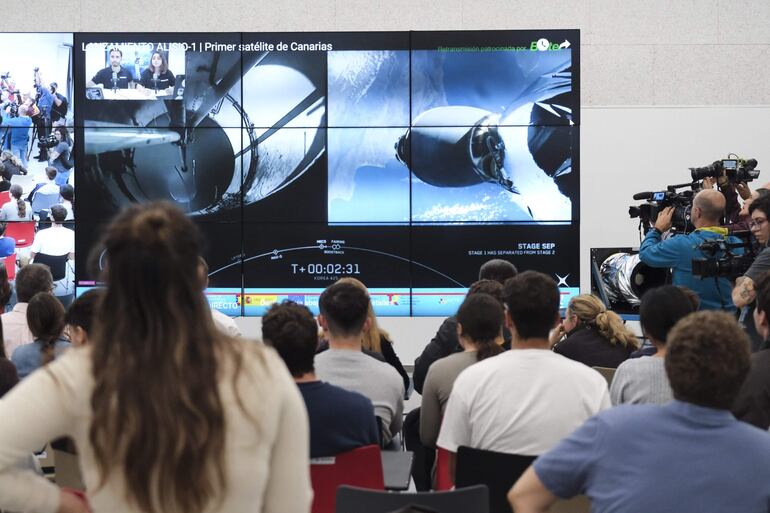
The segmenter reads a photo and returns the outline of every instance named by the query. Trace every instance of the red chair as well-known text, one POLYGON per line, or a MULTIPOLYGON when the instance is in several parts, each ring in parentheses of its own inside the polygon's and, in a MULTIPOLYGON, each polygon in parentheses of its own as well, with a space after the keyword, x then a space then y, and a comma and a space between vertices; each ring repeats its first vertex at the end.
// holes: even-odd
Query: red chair
POLYGON ((6 269, 8 280, 14 280, 16 271, 16 260, 17 254, 11 254, 4 258, 4 264, 6 269))
POLYGON ((454 483, 449 471, 449 451, 440 447, 437 447, 436 454, 435 483, 434 490, 443 491, 454 489, 454 483))
POLYGON ((34 240, 35 232, 35 221, 12 221, 7 223, 6 227, 5 236, 13 238, 16 240, 16 248, 21 248, 31 246, 34 240))
POLYGON ((337 488, 342 485, 348 485, 377 490, 384 490, 384 480, 380 448, 376 445, 368 445, 328 458, 319 458, 311 460, 310 474, 314 494, 311 513, 335 513, 337 488))
POLYGON ((2 191, 4 192, 0 192, 0 206, 1 206, 10 201, 10 192, 8 191, 2 191))

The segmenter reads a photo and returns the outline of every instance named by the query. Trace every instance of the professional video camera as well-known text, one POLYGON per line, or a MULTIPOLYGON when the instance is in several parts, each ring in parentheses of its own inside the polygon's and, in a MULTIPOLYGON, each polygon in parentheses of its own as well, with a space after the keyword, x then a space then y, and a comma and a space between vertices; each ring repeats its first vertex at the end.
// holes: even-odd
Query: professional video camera
POLYGON ((655 192, 643 192, 632 195, 634 200, 646 200, 647 203, 629 207, 629 218, 639 218, 641 226, 645 235, 653 226, 660 211, 668 207, 673 207, 672 227, 678 232, 687 233, 695 229, 690 222, 692 203, 694 195, 693 184, 668 185, 665 191, 655 192), (680 192, 676 190, 687 187, 691 189, 680 192))
POLYGON ((699 244, 698 249, 707 257, 702 259, 692 259, 692 274, 702 278, 715 277, 727 277, 733 280, 747 271, 756 257, 750 231, 736 231, 732 235, 741 239, 741 242, 731 243, 726 239, 709 240, 699 244), (738 255, 735 250, 741 248, 745 251, 738 255))
POLYGON ((759 177, 760 170, 756 169, 757 163, 757 159, 742 159, 737 158, 717 160, 709 166, 690 168, 692 179, 694 181, 699 181, 708 177, 719 178, 723 172, 729 181, 735 183, 746 182, 750 182, 759 177))
POLYGON ((38 148, 43 149, 48 149, 56 147, 59 143, 58 138, 52 134, 47 136, 40 138, 37 143, 38 148))
POLYGON ((19 104, 15 102, 11 102, 6 105, 2 106, 4 111, 7 106, 8 110, 8 117, 14 118, 18 118, 19 116, 19 104))

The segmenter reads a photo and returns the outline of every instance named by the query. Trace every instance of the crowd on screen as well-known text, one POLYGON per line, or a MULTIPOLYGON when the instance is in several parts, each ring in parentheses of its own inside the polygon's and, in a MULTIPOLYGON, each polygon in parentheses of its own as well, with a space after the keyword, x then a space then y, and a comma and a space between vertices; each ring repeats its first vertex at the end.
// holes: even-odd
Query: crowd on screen
MULTIPOLYGON (((5 74, 0 81, 0 254, 6 273, 12 281, 22 267, 37 260, 50 266, 56 278, 54 293, 66 307, 74 297, 74 158, 73 154, 74 142, 68 126, 69 100, 60 92, 57 82, 46 83, 40 70, 35 68, 33 73, 34 81, 29 88, 19 87, 12 76, 5 74)), ((15 308, 17 297, 13 295, 5 306, 8 311, 15 308)))
MULTIPOLYGON (((273 305, 262 319, 262 343, 244 340, 232 320, 210 310, 203 292, 207 285, 207 267, 201 256, 202 237, 193 223, 172 204, 158 203, 127 208, 110 223, 101 242, 109 261, 102 276, 106 286, 77 298, 65 311, 48 267, 35 262, 20 268, 15 279, 16 308, 1 317, 3 347, 0 371, 0 510, 39 512, 308 512, 313 494, 309 471, 311 459, 336 456, 360 447, 376 445, 384 451, 415 451, 414 486, 425 491, 436 487, 437 451, 445 453, 448 479, 454 479, 461 447, 535 458, 507 496, 516 513, 546 512, 556 500, 587 494, 595 511, 769 512, 770 501, 770 342, 752 352, 748 337, 731 313, 703 309, 696 294, 681 286, 667 285, 650 290, 641 298, 640 323, 644 336, 638 339, 616 314, 591 295, 573 296, 562 318, 558 286, 551 277, 498 259, 485 263, 455 315, 445 320, 416 362, 411 380, 396 354, 397 343, 378 324, 365 284, 345 277, 323 290, 317 318, 303 305, 288 301, 273 305), (75 440, 86 495, 60 488, 36 473, 32 453, 61 436, 75 440), (422 394, 422 405, 405 415, 403 402, 413 389, 422 394)), ((770 272, 756 279, 755 327, 765 341, 770 340, 770 272)), ((0 269, 0 302, 10 300, 11 288, 0 269)))

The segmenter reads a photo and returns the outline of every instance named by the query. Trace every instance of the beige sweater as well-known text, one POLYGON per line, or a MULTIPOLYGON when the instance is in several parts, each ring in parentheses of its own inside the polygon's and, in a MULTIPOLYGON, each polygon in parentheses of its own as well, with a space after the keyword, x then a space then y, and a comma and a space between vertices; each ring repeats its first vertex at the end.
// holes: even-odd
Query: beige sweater
MULTIPOLYGON (((259 432, 238 407, 233 391, 232 380, 225 377, 220 385, 227 421, 225 465, 228 477, 228 489, 219 507, 206 513, 244 513, 249 512, 308 513, 312 495, 309 475, 309 442, 307 414, 300 394, 283 363, 271 348, 250 347, 245 351, 244 368, 236 386, 245 405, 260 423, 259 432), (263 355, 267 365, 261 365, 259 355, 263 355)), ((71 350, 44 369, 35 371, 0 401, 0 510, 36 513, 55 513, 59 504, 59 489, 42 477, 16 469, 15 463, 50 440, 63 436, 72 436, 78 448, 81 468, 90 503, 95 513, 139 513, 126 502, 120 469, 113 472, 104 487, 95 492, 99 480, 88 436, 91 415, 89 403, 94 384, 90 369, 90 350, 84 347, 71 350)), ((225 369, 224 376, 233 375, 225 369)))

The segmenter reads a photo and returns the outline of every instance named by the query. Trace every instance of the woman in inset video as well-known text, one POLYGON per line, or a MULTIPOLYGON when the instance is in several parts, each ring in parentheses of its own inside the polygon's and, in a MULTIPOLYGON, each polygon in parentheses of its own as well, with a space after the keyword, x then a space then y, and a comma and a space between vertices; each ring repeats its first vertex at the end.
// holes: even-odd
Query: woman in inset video
POLYGON ((139 82, 138 88, 150 90, 157 92, 161 92, 165 94, 172 94, 175 83, 175 76, 168 68, 168 64, 164 55, 159 52, 154 52, 151 57, 150 64, 142 73, 139 82))

